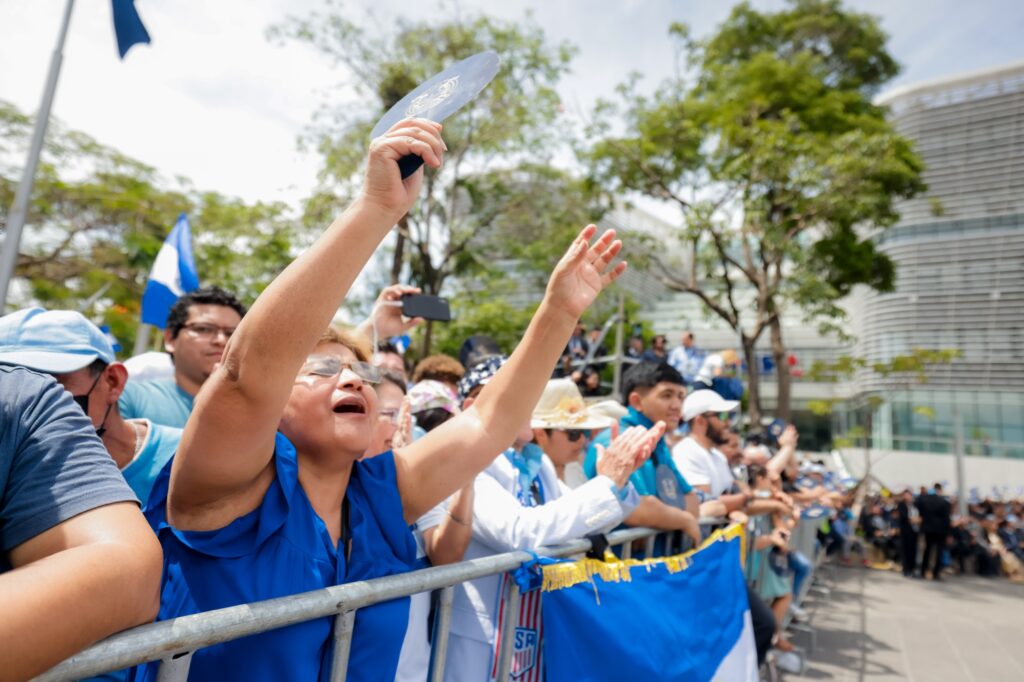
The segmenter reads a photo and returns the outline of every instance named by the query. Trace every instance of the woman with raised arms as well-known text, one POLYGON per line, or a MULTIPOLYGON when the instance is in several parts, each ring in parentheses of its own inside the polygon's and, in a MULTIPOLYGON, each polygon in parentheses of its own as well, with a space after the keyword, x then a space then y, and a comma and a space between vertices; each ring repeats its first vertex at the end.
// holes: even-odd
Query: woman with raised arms
MULTIPOLYGON (((424 178, 422 170, 402 181, 397 160, 418 153, 431 168, 440 167, 445 147, 439 124, 419 119, 404 120, 370 145, 363 189, 352 205, 261 294, 228 343, 222 363, 200 391, 170 472, 169 482, 149 502, 164 518, 158 519, 166 566, 161 619, 403 572, 414 564, 414 544, 407 525, 470 481, 514 440, 518 426, 527 421, 579 317, 596 296, 622 273, 626 264, 610 265, 622 246, 610 230, 591 245, 597 229, 590 225, 579 234, 554 270, 542 302, 515 352, 470 408, 422 438, 395 451, 362 460, 374 431, 377 375, 359 339, 328 327, 350 286, 383 238, 414 203, 424 178)), ((321 618, 197 651, 191 665, 190 680, 324 680, 330 668, 333 618, 321 618)), ((407 618, 408 598, 358 609, 349 662, 349 680, 393 680, 407 618)))

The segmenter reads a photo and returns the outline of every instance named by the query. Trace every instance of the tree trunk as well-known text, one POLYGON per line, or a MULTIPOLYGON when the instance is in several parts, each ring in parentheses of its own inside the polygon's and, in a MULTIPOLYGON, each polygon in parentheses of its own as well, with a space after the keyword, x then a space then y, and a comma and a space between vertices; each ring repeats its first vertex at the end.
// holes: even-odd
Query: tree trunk
POLYGON ((423 331, 422 342, 420 354, 420 360, 431 354, 432 338, 432 333, 434 321, 427 319, 421 327, 423 331))
POLYGON ((408 216, 404 215, 400 220, 398 224, 399 228, 396 232, 396 240, 395 247, 390 275, 390 284, 399 284, 404 263, 405 245, 405 233, 407 229, 408 216))
POLYGON ((771 350, 776 369, 777 383, 777 399, 776 416, 787 423, 791 422, 791 386, 792 380, 788 363, 788 356, 784 342, 780 318, 774 315, 770 323, 770 334, 771 350))
POLYGON ((750 429, 753 433, 761 429, 761 404, 760 400, 759 371, 755 347, 756 339, 752 339, 741 333, 741 340, 743 347, 744 360, 746 365, 747 383, 748 415, 750 423, 750 429))

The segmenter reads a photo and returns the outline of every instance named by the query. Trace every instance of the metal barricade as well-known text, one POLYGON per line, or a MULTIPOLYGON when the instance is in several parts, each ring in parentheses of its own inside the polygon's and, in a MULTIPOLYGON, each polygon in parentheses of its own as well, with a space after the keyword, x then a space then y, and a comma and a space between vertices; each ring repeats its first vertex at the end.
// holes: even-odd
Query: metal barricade
MULTIPOLYGON (((434 649, 430 679, 436 682, 442 680, 447 654, 455 584, 513 570, 535 556, 530 552, 516 551, 364 581, 349 583, 289 596, 230 607, 140 626, 115 635, 71 657, 35 679, 50 682, 79 679, 152 661, 161 661, 158 682, 174 682, 187 679, 192 654, 198 649, 266 631, 322 617, 334 616, 334 650, 330 680, 334 682, 345 680, 356 611, 361 607, 440 588, 441 593, 433 642, 434 649)), ((632 528, 607 534, 609 546, 620 548, 622 558, 630 558, 633 541, 646 540, 649 549, 653 549, 655 537, 664 532, 646 528, 632 528)), ((554 559, 583 553, 591 549, 591 540, 581 539, 555 547, 539 548, 537 554, 554 559)), ((499 654, 500 670, 507 681, 513 637, 504 636, 499 654)), ((719 525, 723 519, 701 519, 701 525, 719 525)), ((513 584, 511 600, 518 599, 518 588, 513 584)), ((509 617, 504 626, 514 621, 509 617)))

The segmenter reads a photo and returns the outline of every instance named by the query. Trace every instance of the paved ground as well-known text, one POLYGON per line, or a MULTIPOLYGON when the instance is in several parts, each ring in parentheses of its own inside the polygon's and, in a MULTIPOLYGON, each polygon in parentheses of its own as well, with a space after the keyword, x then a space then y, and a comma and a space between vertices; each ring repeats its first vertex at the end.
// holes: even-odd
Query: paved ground
MULTIPOLYGON (((818 599, 813 605, 813 623, 817 631, 817 647, 803 676, 785 675, 786 682, 797 680, 949 682, 1024 682, 1024 587, 1001 579, 964 578, 952 577, 939 583, 903 578, 900 573, 856 568, 838 568, 830 600, 818 599)), ((797 635, 793 641, 804 647, 809 643, 805 635, 797 635)))

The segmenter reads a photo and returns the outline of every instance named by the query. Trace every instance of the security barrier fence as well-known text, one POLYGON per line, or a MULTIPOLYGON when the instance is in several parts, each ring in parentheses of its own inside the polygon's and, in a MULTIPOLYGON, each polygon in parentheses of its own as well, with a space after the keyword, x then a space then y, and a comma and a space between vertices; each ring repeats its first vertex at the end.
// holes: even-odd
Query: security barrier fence
MULTIPOLYGON (((48 682, 75 680, 152 661, 160 661, 159 682, 186 681, 193 653, 199 649, 293 624, 334 615, 334 648, 330 679, 334 682, 345 681, 356 610, 362 607, 423 592, 440 590, 429 680, 439 682, 443 679, 455 584, 514 570, 537 556, 563 558, 592 550, 593 540, 586 538, 553 547, 538 548, 536 552, 516 551, 364 581, 359 581, 294 595, 200 613, 136 627, 106 639, 68 659, 35 679, 48 682)), ((645 557, 653 556, 657 537, 662 536, 666 555, 688 550, 687 541, 680 533, 641 528, 618 530, 607 535, 608 547, 619 549, 620 558, 631 559, 633 544, 643 540, 645 557)), ((514 619, 506 618, 502 625, 498 680, 508 680, 511 662, 514 619)), ((505 605, 514 612, 518 607, 520 592, 513 580, 505 605)), ((727 525, 726 519, 700 519, 706 536, 711 529, 727 525)), ((812 544, 816 524, 800 524, 798 530, 808 527, 812 544)), ((755 588, 761 577, 747 574, 755 588)), ((756 535, 749 533, 747 539, 748 551, 756 535)), ((800 540, 796 541, 807 545, 807 531, 800 540)))

